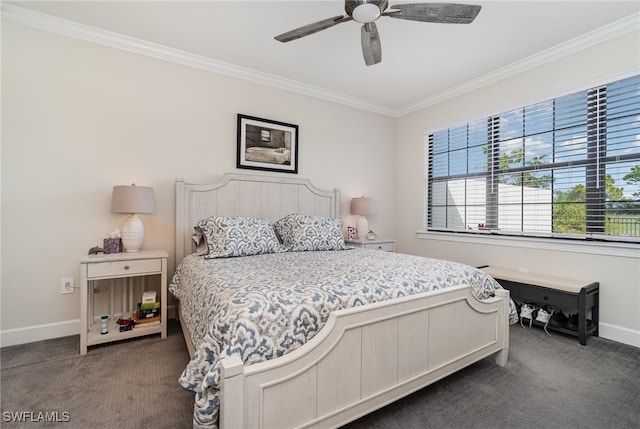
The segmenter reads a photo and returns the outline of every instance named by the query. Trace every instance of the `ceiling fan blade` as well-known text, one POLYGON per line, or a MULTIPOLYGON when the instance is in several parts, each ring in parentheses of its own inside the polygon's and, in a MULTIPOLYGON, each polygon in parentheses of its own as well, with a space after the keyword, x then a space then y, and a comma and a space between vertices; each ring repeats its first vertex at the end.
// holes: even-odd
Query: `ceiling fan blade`
POLYGON ((353 19, 349 16, 340 15, 303 26, 276 36, 274 38, 281 42, 287 42, 301 38, 331 27, 340 23, 352 20, 353 19))
POLYGON ((361 28, 361 38, 362 50, 365 62, 367 66, 370 66, 381 62, 381 44, 376 24, 373 22, 364 24, 361 28))
POLYGON ((389 10, 383 13, 384 16, 401 19, 437 23, 469 24, 474 20, 480 11, 482 6, 450 3, 417 3, 415 4, 401 4, 392 6, 389 10))

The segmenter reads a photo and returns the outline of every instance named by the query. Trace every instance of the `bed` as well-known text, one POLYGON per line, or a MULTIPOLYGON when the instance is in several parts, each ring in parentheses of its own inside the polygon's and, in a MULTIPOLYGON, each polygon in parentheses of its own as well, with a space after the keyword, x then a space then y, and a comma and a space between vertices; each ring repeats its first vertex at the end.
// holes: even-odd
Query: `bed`
POLYGON ((508 292, 479 269, 451 262, 346 246, 333 239, 340 224, 340 191, 320 190, 304 179, 266 176, 228 174, 214 184, 190 184, 179 178, 176 183, 176 272, 169 288, 179 301, 180 320, 192 358, 179 379, 181 386, 195 393, 194 427, 247 428, 337 427, 411 393, 492 354, 498 365, 505 366, 509 348, 508 325, 517 316, 508 292), (217 252, 210 247, 204 251, 194 242, 194 226, 200 225, 207 236, 207 222, 233 222, 233 232, 245 227, 248 218, 257 229, 272 224, 283 247, 247 254, 247 247, 237 247, 237 256, 206 257, 201 254, 217 252), (290 238, 308 221, 330 239, 310 244, 290 238))
POLYGON ((273 148, 254 146, 246 149, 245 158, 248 161, 269 163, 278 164, 290 164, 291 160, 291 155, 290 150, 283 148, 273 148))

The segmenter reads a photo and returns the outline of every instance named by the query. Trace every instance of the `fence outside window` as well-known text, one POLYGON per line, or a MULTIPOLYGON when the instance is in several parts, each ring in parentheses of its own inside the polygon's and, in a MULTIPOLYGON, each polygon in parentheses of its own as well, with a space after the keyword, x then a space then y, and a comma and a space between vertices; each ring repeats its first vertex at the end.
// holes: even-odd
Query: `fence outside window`
POLYGON ((425 223, 428 230, 552 237, 584 238, 626 241, 640 241, 640 75, 630 78, 436 132, 427 134, 425 143, 428 155, 426 161, 427 174, 425 223))

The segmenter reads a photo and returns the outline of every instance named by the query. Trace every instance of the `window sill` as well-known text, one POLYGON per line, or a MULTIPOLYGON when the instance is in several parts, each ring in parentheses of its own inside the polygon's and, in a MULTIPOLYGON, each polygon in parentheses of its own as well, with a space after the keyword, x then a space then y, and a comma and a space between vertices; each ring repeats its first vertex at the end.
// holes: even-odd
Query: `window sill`
POLYGON ((536 238, 465 233, 442 232, 430 231, 417 231, 416 236, 420 239, 425 239, 452 242, 460 242, 470 244, 476 244, 520 248, 556 251, 622 257, 640 259, 640 246, 636 244, 600 241, 579 241, 562 239, 536 238))

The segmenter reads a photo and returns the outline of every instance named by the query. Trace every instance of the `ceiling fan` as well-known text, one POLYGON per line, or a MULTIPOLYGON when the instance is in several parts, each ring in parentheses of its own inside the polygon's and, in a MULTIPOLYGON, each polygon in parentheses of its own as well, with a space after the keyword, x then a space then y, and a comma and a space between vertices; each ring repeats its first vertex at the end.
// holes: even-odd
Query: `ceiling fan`
POLYGON ((388 0, 345 0, 345 9, 346 15, 339 15, 303 26, 276 36, 275 39, 281 42, 287 42, 307 36, 341 23, 353 20, 363 24, 361 28, 361 42, 364 59, 367 66, 380 63, 382 58, 380 37, 375 22, 380 16, 387 16, 393 18, 425 22, 438 23, 469 24, 474 21, 482 6, 450 3, 422 3, 393 5, 388 11, 388 0))

